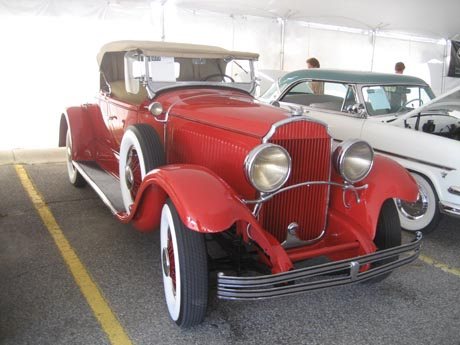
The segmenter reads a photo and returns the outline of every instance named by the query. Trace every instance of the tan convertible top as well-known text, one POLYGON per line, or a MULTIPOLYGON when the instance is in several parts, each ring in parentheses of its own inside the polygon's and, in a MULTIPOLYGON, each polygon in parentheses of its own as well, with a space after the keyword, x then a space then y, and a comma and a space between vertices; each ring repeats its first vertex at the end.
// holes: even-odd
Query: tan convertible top
POLYGON ((125 52, 135 50, 140 50, 146 55, 154 55, 189 58, 225 58, 229 56, 232 56, 238 59, 245 59, 258 60, 259 55, 254 53, 234 51, 230 51, 225 49, 213 46, 199 45, 179 43, 148 41, 124 40, 126 41, 116 41, 105 44, 101 49, 97 57, 99 67, 106 53, 115 52, 125 52))

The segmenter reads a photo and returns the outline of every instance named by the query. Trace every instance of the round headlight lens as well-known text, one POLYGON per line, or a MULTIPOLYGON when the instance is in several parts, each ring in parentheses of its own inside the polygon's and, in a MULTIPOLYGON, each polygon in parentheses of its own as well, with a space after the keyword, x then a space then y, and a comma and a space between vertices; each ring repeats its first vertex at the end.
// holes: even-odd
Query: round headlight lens
POLYGON ((245 167, 247 178, 256 189, 261 192, 272 192, 282 187, 289 177, 291 168, 291 159, 288 152, 283 147, 272 144, 261 144, 253 149, 248 155, 245 162, 245 167))
POLYGON ((333 161, 336 171, 347 181, 351 183, 355 183, 364 179, 370 172, 373 164, 374 154, 372 147, 365 141, 354 139, 350 139, 341 143, 334 152, 333 161))

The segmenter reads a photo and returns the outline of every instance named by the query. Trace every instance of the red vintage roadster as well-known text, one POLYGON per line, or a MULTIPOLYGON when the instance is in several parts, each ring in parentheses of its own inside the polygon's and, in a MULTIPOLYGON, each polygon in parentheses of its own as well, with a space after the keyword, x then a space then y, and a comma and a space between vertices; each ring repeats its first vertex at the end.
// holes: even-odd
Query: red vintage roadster
POLYGON ((362 140, 347 140, 334 148, 326 125, 301 113, 291 112, 259 103, 252 95, 257 86, 254 70, 257 54, 230 51, 215 47, 159 42, 120 41, 106 44, 98 56, 100 71, 100 91, 96 103, 67 108, 61 118, 59 144, 67 147, 67 168, 70 181, 76 188, 90 184, 119 221, 132 224, 141 231, 160 229, 163 280, 166 302, 170 317, 182 328, 201 323, 206 313, 210 272, 217 272, 217 297, 224 299, 240 300, 270 298, 356 282, 382 280, 393 270, 416 259, 421 245, 421 234, 416 234, 411 242, 401 245, 401 229, 393 198, 416 201, 418 188, 409 173, 392 160, 374 155, 372 148, 362 140), (225 255, 217 259, 208 253, 210 243, 218 243, 225 255), (321 264, 307 265, 312 258, 323 259, 321 264))

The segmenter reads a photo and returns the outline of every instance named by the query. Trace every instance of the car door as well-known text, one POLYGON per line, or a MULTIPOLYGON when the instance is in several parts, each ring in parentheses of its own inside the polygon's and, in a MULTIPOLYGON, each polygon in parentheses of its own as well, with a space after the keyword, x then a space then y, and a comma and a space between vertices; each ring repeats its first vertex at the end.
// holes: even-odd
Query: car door
POLYGON ((281 95, 279 99, 280 106, 286 109, 290 109, 301 106, 307 111, 306 115, 324 122, 328 125, 331 136, 338 141, 342 141, 349 138, 360 138, 363 125, 366 120, 362 115, 346 110, 358 103, 355 86, 344 83, 315 80, 306 80, 290 85, 281 95))
POLYGON ((137 123, 138 115, 139 110, 137 105, 134 105, 117 100, 111 99, 108 104, 109 122, 109 128, 112 133, 113 138, 115 142, 115 146, 119 148, 124 133, 127 127, 130 125, 137 123))

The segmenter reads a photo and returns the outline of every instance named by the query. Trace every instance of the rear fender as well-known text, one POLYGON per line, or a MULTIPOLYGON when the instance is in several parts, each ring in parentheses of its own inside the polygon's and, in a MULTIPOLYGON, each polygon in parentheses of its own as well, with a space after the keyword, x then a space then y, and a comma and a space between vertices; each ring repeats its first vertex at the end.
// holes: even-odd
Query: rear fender
POLYGON ((151 231, 159 226, 162 207, 168 197, 172 200, 179 214, 180 218, 187 228, 202 233, 218 233, 228 230, 234 223, 241 222, 250 224, 251 236, 263 250, 270 259, 273 272, 287 271, 292 267, 292 263, 284 250, 276 240, 258 224, 252 213, 227 183, 211 171, 201 166, 189 165, 168 165, 168 166, 153 170, 146 175, 141 185, 129 214, 121 213, 117 215, 120 220, 126 223, 132 221, 135 227, 142 231, 151 231))
POLYGON ((67 108, 65 112, 61 115, 59 137, 59 146, 66 146, 66 135, 68 128, 70 129, 72 148, 72 156, 73 160, 91 160, 93 156, 93 148, 91 144, 92 141, 95 136, 94 129, 91 119, 92 113, 96 112, 96 115, 102 116, 99 106, 87 104, 80 106, 67 108))
MULTIPOLYGON (((393 160, 376 154, 372 170, 368 177, 355 186, 367 185, 367 188, 358 192, 359 202, 358 202, 355 194, 351 191, 347 191, 344 196, 342 189, 336 188, 331 188, 331 207, 337 216, 349 217, 368 233, 369 238, 373 239, 375 235, 378 219, 382 205, 387 199, 396 198, 409 201, 414 201, 417 199, 418 189, 416 182, 407 170, 393 160)), ((336 174, 333 175, 333 182, 343 183, 343 180, 336 174)))

